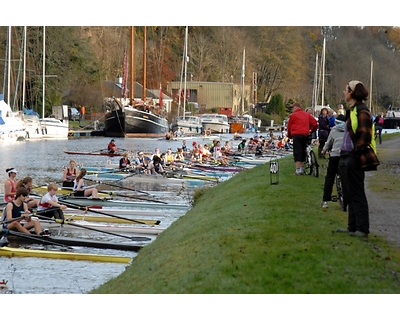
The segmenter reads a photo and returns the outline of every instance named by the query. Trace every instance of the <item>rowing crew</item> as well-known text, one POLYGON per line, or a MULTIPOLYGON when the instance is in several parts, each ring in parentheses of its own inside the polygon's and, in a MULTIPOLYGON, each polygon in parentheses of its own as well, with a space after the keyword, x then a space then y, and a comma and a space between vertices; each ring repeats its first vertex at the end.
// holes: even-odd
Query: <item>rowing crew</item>
POLYGON ((62 188, 72 188, 73 192, 74 192, 74 196, 80 197, 84 196, 87 197, 92 196, 92 198, 98 198, 98 190, 95 188, 85 188, 84 183, 84 177, 87 173, 86 169, 82 168, 78 175, 76 160, 72 158, 69 163, 69 166, 64 169, 63 174, 63 181, 62 188))
POLYGON ((31 218, 31 212, 29 211, 27 203, 25 201, 29 194, 27 189, 22 187, 16 190, 15 199, 8 203, 4 209, 3 208, 3 213, 1 218, 1 222, 3 226, 3 229, 11 230, 15 230, 23 233, 30 234, 30 229, 34 228, 36 234, 44 236, 48 236, 49 234, 48 229, 42 230, 39 220, 31 218))

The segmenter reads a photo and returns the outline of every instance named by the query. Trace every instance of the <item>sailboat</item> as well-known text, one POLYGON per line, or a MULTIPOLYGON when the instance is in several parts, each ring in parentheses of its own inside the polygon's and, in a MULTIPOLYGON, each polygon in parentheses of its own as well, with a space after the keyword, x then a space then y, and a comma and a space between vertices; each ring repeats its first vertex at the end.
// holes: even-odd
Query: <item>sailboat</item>
POLYGON ((53 112, 52 116, 48 117, 44 117, 45 115, 45 80, 46 76, 45 67, 45 27, 43 27, 43 58, 42 81, 43 90, 42 99, 42 118, 40 119, 40 123, 42 127, 43 135, 43 139, 68 139, 69 126, 68 115, 68 108, 66 105, 58 107, 53 107, 52 113, 53 112))
POLYGON ((320 78, 318 77, 319 73, 318 66, 319 62, 318 61, 318 53, 316 56, 316 64, 315 69, 314 80, 312 100, 313 116, 317 116, 323 107, 330 107, 324 105, 325 100, 324 96, 325 92, 324 87, 325 89, 325 56, 326 40, 324 37, 323 45, 321 67, 321 71, 320 78), (321 105, 318 105, 318 100, 319 96, 321 98, 321 105), (321 86, 319 83, 319 79, 322 83, 321 86), (321 95, 320 96, 318 95, 321 91, 321 95))
MULTIPOLYGON (((245 80, 244 82, 245 76, 245 47, 243 50, 242 68, 241 79, 240 101, 241 105, 241 111, 236 113, 236 115, 228 117, 229 124, 231 133, 242 133, 255 132, 256 128, 255 122, 258 121, 251 116, 252 115, 245 114, 244 109, 244 100, 245 93, 244 95, 245 80)), ((253 73, 253 83, 255 80, 255 76, 253 73)))
MULTIPOLYGON (((144 79, 142 97, 141 101, 135 100, 134 91, 133 89, 134 85, 132 77, 131 78, 130 88, 129 92, 130 96, 130 104, 125 106, 121 105, 115 98, 117 105, 112 109, 107 111, 105 115, 105 122, 104 135, 110 137, 158 137, 166 135, 169 130, 168 120, 162 116, 162 106, 157 107, 151 104, 146 98, 147 94, 146 85, 146 32, 144 32, 144 50, 143 54, 144 60, 143 77, 144 79)), ((131 51, 133 51, 134 42, 133 27, 131 27, 131 51)), ((134 70, 133 55, 132 53, 130 66, 132 75, 134 70)), ((127 63, 124 63, 124 74, 127 74, 127 63)), ((126 79, 128 77, 122 77, 126 79)), ((127 99, 121 99, 122 101, 127 99)))
POLYGON ((43 135, 42 127, 40 121, 40 117, 38 113, 31 109, 27 109, 25 106, 25 102, 26 72, 26 45, 27 29, 26 25, 23 29, 22 40, 22 44, 23 52, 22 56, 20 60, 20 65, 19 69, 20 71, 22 61, 23 63, 22 96, 23 116, 22 118, 25 126, 26 134, 26 140, 38 140, 42 139, 43 135))
POLYGON ((14 112, 9 105, 10 97, 10 90, 11 68, 11 27, 8 27, 7 46, 6 54, 7 56, 7 72, 8 86, 7 84, 8 93, 7 104, 4 100, 4 94, 0 94, 0 141, 4 142, 8 142, 21 141, 25 140, 27 134, 25 129, 25 125, 19 112, 14 112))
POLYGON ((185 35, 184 48, 182 64, 181 79, 178 102, 178 114, 171 126, 171 130, 176 133, 179 129, 185 135, 201 134, 203 130, 201 119, 200 117, 191 115, 191 113, 186 111, 186 94, 187 72, 187 63, 189 58, 187 50, 188 40, 188 26, 186 26, 185 35), (183 99, 183 114, 181 117, 179 114, 181 105, 182 95, 182 78, 184 78, 183 99))

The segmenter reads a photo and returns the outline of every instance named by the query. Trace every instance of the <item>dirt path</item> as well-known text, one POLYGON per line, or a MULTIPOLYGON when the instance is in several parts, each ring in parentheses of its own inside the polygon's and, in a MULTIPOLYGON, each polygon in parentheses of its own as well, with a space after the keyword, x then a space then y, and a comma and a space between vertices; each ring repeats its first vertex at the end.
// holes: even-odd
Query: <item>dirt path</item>
POLYGON ((370 221, 370 232, 384 237, 390 243, 400 249, 400 183, 400 137, 393 138, 385 139, 385 135, 383 135, 383 144, 377 145, 378 157, 381 163, 376 172, 368 172, 366 175, 366 193, 369 205, 370 221))

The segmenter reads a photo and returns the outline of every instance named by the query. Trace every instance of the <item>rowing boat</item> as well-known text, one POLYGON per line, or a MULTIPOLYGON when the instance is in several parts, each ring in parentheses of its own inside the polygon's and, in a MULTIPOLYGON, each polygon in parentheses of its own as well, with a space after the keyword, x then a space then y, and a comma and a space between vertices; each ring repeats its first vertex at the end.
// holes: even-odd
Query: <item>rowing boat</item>
POLYGON ((13 257, 31 257, 42 258, 57 259, 80 260, 86 260, 96 262, 104 262, 123 263, 127 264, 131 261, 131 257, 115 256, 111 255, 91 254, 86 253, 66 252, 61 251, 41 250, 30 249, 20 248, 2 247, 0 250, 0 256, 13 257))
POLYGON ((133 174, 126 173, 122 173, 104 172, 97 172, 99 173, 88 174, 86 177, 91 180, 96 180, 100 179, 109 180, 121 180, 131 176, 133 174))
POLYGON ((237 166, 220 166, 216 165, 200 164, 196 164, 189 167, 194 168, 202 170, 222 171, 229 172, 240 172, 244 170, 245 170, 245 168, 237 166))
MULTIPOLYGON (((156 210, 152 208, 148 209, 144 208, 122 208, 106 206, 97 205, 93 205, 88 207, 89 210, 95 210, 97 213, 106 215, 129 216, 148 216, 161 217, 165 215, 169 210, 156 209, 156 210)), ((70 207, 66 209, 65 208, 64 213, 67 214, 80 214, 88 210, 77 209, 70 207)), ((169 211, 176 211, 178 209, 173 209, 169 211)), ((186 208, 181 210, 187 210, 186 208)))
POLYGON ((64 153, 71 155, 87 155, 100 156, 117 157, 121 157, 124 155, 121 153, 110 153, 106 151, 94 152, 73 151, 68 151, 64 150, 64 153))
POLYGON ((135 224, 157 225, 159 225, 160 221, 158 220, 149 220, 143 219, 127 220, 122 218, 116 217, 111 217, 100 215, 90 215, 84 214, 86 215, 78 214, 64 214, 65 219, 74 219, 75 221, 79 220, 83 220, 93 222, 114 223, 135 224))
MULTIPOLYGON (((64 200, 59 200, 60 203, 64 203, 68 206, 69 203, 76 206, 87 206, 93 208, 113 207, 122 208, 146 208, 151 209, 174 210, 188 210, 189 206, 185 204, 169 203, 165 203, 143 202, 115 200, 101 199, 82 198, 74 197, 69 197, 64 200)), ((84 210, 86 208, 79 208, 84 210)))
POLYGON ((83 220, 74 220, 70 222, 74 223, 72 225, 67 222, 64 224, 51 220, 40 220, 40 224, 42 228, 51 230, 52 231, 64 229, 70 230, 80 226, 95 229, 99 231, 116 232, 143 235, 141 234, 152 235, 157 235, 164 231, 164 228, 157 227, 151 226, 138 226, 118 224, 112 224, 96 223, 83 220))
MULTIPOLYGON (((57 193, 56 191, 57 196, 61 195, 66 196, 73 196, 73 192, 72 189, 68 188, 58 188, 57 193)), ((32 188, 32 191, 39 194, 43 195, 48 192, 47 187, 48 186, 37 186, 32 188)), ((102 199, 111 199, 113 198, 109 196, 112 194, 99 191, 98 193, 98 197, 102 199)))
POLYGON ((134 243, 122 242, 124 243, 105 241, 101 241, 89 239, 79 239, 70 237, 56 236, 44 237, 37 235, 33 234, 29 235, 14 231, 9 230, 7 233, 7 238, 11 241, 15 242, 47 244, 48 241, 59 245, 70 246, 75 246, 96 248, 109 249, 121 250, 138 252, 143 246, 143 244, 137 243, 144 241, 151 241, 152 239, 148 237, 136 237, 132 238, 132 241, 138 241, 134 243))

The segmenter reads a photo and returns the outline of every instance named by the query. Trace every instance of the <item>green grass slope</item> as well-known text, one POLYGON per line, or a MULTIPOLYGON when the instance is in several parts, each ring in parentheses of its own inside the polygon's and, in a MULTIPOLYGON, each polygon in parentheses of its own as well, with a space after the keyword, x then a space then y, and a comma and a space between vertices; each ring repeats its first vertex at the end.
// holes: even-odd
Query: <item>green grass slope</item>
POLYGON ((294 175, 294 159, 290 156, 279 160, 278 184, 270 184, 269 164, 259 166, 236 175, 228 181, 206 190, 197 198, 194 206, 187 214, 176 221, 152 243, 142 249, 125 272, 91 292, 99 294, 107 293, 224 294, 281 294, 400 293, 398 277, 400 257, 399 252, 371 233, 368 241, 335 232, 337 227, 347 227, 347 216, 335 202, 324 212, 320 207, 323 189, 326 160, 322 164, 320 177, 294 175))

